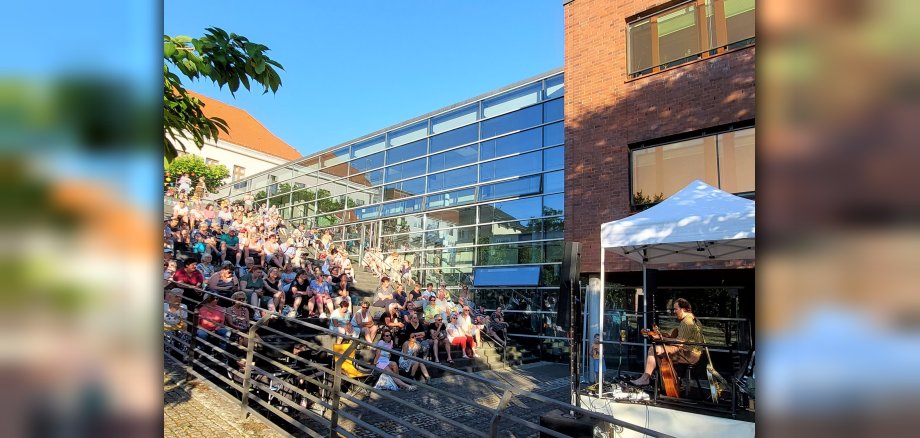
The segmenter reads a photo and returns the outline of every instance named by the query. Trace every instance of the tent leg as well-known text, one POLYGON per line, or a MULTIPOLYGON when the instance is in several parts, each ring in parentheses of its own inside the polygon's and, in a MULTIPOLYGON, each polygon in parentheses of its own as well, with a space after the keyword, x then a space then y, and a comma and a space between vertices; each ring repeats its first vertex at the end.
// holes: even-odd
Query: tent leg
MULTIPOLYGON (((650 329, 648 322, 648 301, 647 278, 647 271, 645 261, 642 264, 643 290, 643 328, 650 329)), ((643 337, 643 352, 648 351, 647 337, 643 337)))
MULTIPOLYGON (((598 333, 600 333, 602 342, 599 346, 599 352, 598 377, 597 382, 598 386, 598 398, 602 398, 604 359, 605 361, 603 340, 604 326, 605 292, 605 250, 601 244, 600 265, 600 287, 599 308, 598 329, 598 333)), ((604 242, 602 238, 600 242, 604 242)))

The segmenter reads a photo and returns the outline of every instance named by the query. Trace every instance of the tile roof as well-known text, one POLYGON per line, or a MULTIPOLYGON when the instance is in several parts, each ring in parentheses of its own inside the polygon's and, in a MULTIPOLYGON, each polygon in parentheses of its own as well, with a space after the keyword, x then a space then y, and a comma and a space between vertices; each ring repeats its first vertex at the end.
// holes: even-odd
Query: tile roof
POLYGON ((218 117, 227 122, 229 133, 219 132, 218 138, 227 142, 288 160, 294 160, 302 156, 298 151, 274 135, 246 111, 192 91, 188 90, 189 95, 200 99, 204 104, 203 112, 209 117, 218 117))

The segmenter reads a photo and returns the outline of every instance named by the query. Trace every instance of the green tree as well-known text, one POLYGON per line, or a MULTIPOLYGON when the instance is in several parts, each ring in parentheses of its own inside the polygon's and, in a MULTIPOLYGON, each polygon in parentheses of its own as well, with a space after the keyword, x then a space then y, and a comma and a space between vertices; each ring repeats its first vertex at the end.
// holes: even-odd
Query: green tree
POLYGON ((184 173, 188 173, 193 181, 193 187, 197 184, 200 177, 204 177, 207 190, 212 193, 223 184, 223 180, 229 176, 229 170, 223 164, 211 165, 207 165, 202 157, 188 154, 175 159, 167 165, 166 169, 170 178, 175 182, 184 173))
POLYGON ((202 110, 203 105, 200 100, 188 95, 179 76, 173 70, 192 80, 203 78, 211 80, 221 88, 226 85, 234 96, 241 85, 249 91, 251 81, 263 86, 263 94, 269 91, 276 92, 282 83, 277 69, 283 70, 282 65, 266 56, 269 47, 251 42, 245 37, 226 32, 218 27, 206 28, 206 34, 200 38, 164 35, 164 158, 168 162, 176 158, 178 149, 185 149, 177 139, 189 136, 198 148, 202 148, 206 139, 217 139, 219 130, 228 133, 228 125, 221 118, 205 116, 202 110))

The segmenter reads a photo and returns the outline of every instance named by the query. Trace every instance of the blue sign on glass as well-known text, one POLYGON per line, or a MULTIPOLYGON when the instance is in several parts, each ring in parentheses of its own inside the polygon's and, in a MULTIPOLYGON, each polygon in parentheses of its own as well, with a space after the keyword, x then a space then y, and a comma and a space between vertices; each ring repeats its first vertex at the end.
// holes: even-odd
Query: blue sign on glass
POLYGON ((474 287, 522 286, 538 286, 540 277, 540 266, 515 266, 511 267, 482 267, 474 268, 474 287))

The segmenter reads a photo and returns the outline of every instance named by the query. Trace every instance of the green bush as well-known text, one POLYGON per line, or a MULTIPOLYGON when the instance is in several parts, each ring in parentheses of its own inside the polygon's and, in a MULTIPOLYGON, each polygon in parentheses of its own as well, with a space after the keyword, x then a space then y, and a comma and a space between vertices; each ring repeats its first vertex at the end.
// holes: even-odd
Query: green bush
POLYGON ((196 186, 200 177, 204 177, 207 190, 212 193, 216 192, 217 188, 223 185, 223 180, 229 176, 229 170, 223 164, 211 165, 207 165, 202 157, 195 155, 188 154, 177 158, 167 165, 166 170, 169 173, 164 178, 170 178, 172 183, 176 183, 183 173, 188 173, 192 180, 192 188, 196 186))

